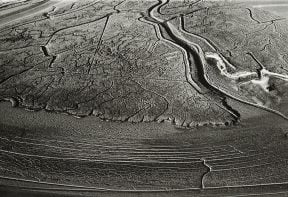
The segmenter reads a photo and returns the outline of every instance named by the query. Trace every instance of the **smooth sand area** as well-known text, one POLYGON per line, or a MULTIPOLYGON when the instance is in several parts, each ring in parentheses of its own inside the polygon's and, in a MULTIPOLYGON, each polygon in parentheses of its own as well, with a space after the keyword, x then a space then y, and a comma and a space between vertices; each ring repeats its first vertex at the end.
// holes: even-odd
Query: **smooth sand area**
MULTIPOLYGON (((279 16, 288 18, 288 1, 286 0, 239 0, 245 2, 245 4, 250 5, 251 5, 256 8, 262 9, 273 13, 279 16)), ((235 0, 231 1, 233 2, 235 0)))

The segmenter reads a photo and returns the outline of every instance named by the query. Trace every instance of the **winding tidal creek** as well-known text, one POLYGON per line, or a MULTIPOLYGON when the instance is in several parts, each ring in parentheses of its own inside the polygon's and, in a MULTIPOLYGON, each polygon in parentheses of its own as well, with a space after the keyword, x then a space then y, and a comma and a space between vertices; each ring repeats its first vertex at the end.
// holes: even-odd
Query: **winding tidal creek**
MULTIPOLYGON (((208 89, 224 97, 226 96, 246 104, 254 106, 276 114, 288 120, 287 116, 281 112, 254 100, 243 96, 238 90, 237 88, 231 88, 227 89, 227 84, 220 84, 217 79, 211 78, 209 71, 211 66, 217 67, 222 74, 217 77, 225 77, 233 80, 241 78, 251 78, 248 82, 259 85, 263 88, 263 83, 260 82, 264 80, 269 80, 269 76, 273 76, 285 81, 288 81, 288 76, 271 72, 265 69, 266 68, 253 57, 262 68, 260 77, 258 76, 257 71, 253 72, 242 71, 235 73, 228 73, 226 67, 236 69, 224 56, 219 53, 217 47, 213 42, 198 35, 185 31, 183 21, 183 15, 180 15, 167 20, 161 19, 161 8, 165 5, 169 3, 169 0, 164 0, 157 3, 148 9, 148 16, 143 17, 146 22, 151 24, 156 27, 159 35, 167 42, 176 46, 185 52, 186 66, 186 78, 190 85, 199 92, 205 94, 208 89), (185 37, 185 34, 205 42, 213 51, 204 53, 200 45, 191 41, 185 37), (213 65, 210 65, 207 61, 210 57, 217 62, 213 65), (179 24, 177 28, 172 22, 174 19, 174 23, 179 24), (195 76, 195 81, 193 78, 195 76)), ((239 115, 233 111, 230 107, 226 108, 227 110, 236 117, 239 115)))

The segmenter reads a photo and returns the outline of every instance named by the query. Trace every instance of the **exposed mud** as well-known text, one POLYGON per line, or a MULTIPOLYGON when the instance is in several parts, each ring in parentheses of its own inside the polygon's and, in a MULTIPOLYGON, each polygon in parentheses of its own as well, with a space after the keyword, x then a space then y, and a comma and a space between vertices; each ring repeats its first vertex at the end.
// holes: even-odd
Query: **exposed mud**
MULTIPOLYGON (((273 67, 262 55, 271 54, 276 59, 278 54, 268 53, 277 36, 284 37, 276 24, 283 20, 248 8, 224 3, 197 0, 189 2, 167 1, 119 1, 42 1, 30 7, 25 5, 15 13, 16 8, 0 19, 1 36, 0 55, 1 59, 0 86, 0 190, 14 191, 29 195, 36 195, 48 193, 91 196, 99 195, 132 196, 139 195, 150 196, 218 196, 287 194, 288 145, 287 140, 287 74, 283 65, 273 67), (223 46, 230 34, 210 35, 209 28, 235 28, 231 21, 238 17, 230 13, 232 8, 241 14, 241 22, 249 26, 245 35, 275 27, 268 33, 272 35, 267 41, 256 46, 261 49, 249 48, 244 55, 249 61, 242 61, 243 65, 251 63, 248 67, 242 66, 234 53, 243 53, 236 50, 246 39, 234 47, 223 46), (213 22, 214 15, 222 17, 213 22)), ((237 38, 242 36, 238 30, 235 34, 237 38)), ((285 61, 285 54, 278 60, 285 61)))

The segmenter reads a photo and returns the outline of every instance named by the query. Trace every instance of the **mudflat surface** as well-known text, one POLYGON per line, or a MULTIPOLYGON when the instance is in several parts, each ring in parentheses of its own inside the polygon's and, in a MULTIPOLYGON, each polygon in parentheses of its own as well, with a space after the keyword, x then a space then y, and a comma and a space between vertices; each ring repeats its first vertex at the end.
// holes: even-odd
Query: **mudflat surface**
POLYGON ((287 195, 287 152, 288 128, 287 91, 288 81, 287 66, 288 22, 282 13, 276 15, 267 11, 268 2, 235 3, 220 1, 88 1, 24 1, 0 4, 0 100, 0 162, 0 179, 1 191, 5 195, 57 195, 158 196, 208 196, 263 195, 272 196, 287 195), (266 7, 264 12, 260 7, 266 7))

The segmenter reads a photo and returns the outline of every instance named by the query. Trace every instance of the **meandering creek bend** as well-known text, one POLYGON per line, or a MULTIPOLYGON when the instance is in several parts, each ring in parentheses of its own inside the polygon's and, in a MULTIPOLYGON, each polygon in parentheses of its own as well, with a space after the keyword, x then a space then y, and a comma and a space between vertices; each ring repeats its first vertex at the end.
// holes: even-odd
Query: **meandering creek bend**
MULTIPOLYGON (((184 53, 184 57, 186 61, 186 78, 189 84, 199 92, 199 93, 206 94, 209 90, 223 97, 224 103, 225 103, 225 97, 229 97, 242 103, 250 105, 278 115, 288 121, 288 117, 278 111, 262 105, 260 105, 238 97, 239 96, 233 94, 218 86, 215 86, 209 79, 207 75, 207 70, 209 65, 207 64, 204 52, 200 45, 187 39, 184 34, 188 34, 196 39, 203 41, 213 50, 217 50, 217 49, 213 42, 201 36, 188 32, 184 30, 183 17, 182 15, 178 16, 179 20, 179 27, 175 27, 171 20, 175 19, 175 17, 171 19, 165 21, 157 16, 162 14, 160 11, 163 6, 169 3, 169 0, 158 0, 160 1, 148 9, 148 16, 143 17, 145 22, 153 25, 158 32, 158 36, 159 36, 165 41, 181 49, 184 53), (193 74, 198 80, 193 80, 193 74)), ((225 104, 222 107, 224 106, 229 113, 233 115, 236 119, 240 118, 240 114, 235 110, 225 104)), ((214 53, 219 56, 225 64, 235 69, 223 55, 214 53)))

